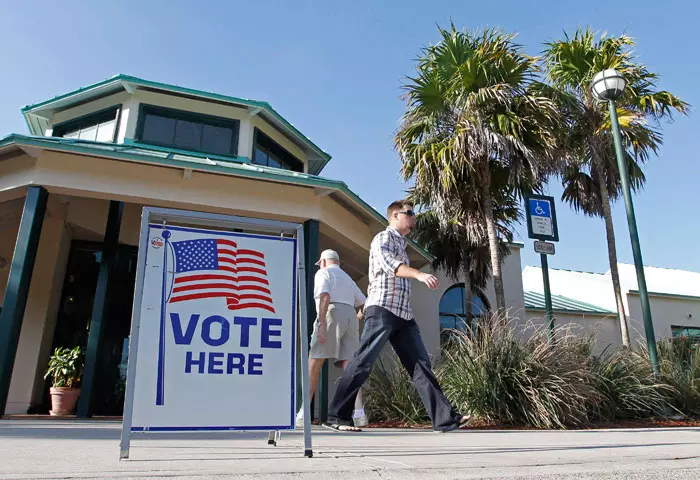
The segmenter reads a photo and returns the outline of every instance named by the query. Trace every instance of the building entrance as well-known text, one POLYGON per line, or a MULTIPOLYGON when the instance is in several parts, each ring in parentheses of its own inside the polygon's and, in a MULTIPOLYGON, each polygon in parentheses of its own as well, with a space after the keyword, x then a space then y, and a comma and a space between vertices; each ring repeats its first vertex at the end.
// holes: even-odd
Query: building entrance
MULTIPOLYGON (((118 251, 109 287, 106 314, 103 324, 104 332, 104 341, 100 348, 95 383, 93 411, 95 415, 121 415, 123 407, 128 351, 128 340, 130 329, 138 249, 134 246, 120 245, 118 251)), ((87 344, 103 246, 97 242, 74 241, 71 247, 53 339, 52 352, 57 347, 71 347, 80 346, 85 351, 87 344)), ((48 390, 50 385, 47 380, 43 405, 39 408, 47 413, 50 406, 48 390)))

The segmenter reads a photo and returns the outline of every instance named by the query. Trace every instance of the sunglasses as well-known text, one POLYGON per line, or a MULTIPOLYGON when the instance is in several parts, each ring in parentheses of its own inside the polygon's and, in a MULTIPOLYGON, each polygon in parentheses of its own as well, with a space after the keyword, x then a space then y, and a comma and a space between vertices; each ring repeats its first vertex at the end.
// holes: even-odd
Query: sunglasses
POLYGON ((411 217, 415 216, 415 212, 412 210, 408 210, 404 211, 400 211, 397 213, 401 214, 405 214, 410 217, 411 217))

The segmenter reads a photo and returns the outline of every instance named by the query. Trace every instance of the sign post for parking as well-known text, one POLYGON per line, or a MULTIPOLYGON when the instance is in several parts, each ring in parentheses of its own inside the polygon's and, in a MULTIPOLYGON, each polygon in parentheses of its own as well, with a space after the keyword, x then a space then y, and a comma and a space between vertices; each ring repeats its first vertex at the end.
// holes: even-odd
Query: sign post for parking
POLYGON ((546 319, 548 326, 550 343, 554 341, 554 320, 552 312, 552 305, 547 256, 555 254, 555 247, 553 242, 557 242, 559 238, 556 217, 554 198, 549 196, 531 195, 525 198, 528 233, 529 238, 535 239, 534 246, 535 251, 540 254, 543 277, 544 294, 545 298, 546 319))
MULTIPOLYGON (((130 341, 120 455, 121 460, 129 457, 130 438, 134 433, 220 431, 269 431, 268 443, 276 443, 280 431, 295 429, 295 380, 296 331, 299 326, 302 340, 307 338, 303 237, 302 225, 267 220, 145 207, 143 211, 130 341)), ((309 402, 308 370, 301 367, 304 415, 304 455, 312 457, 309 402)), ((308 343, 301 341, 303 361, 308 357, 308 343)))

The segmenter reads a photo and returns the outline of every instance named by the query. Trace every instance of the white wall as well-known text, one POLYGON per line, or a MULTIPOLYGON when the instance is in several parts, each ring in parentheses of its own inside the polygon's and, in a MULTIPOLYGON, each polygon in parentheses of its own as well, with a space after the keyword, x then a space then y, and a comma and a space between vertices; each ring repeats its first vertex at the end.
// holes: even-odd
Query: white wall
MULTIPOLYGON (((564 329, 571 328, 571 334, 593 334, 595 337, 595 347, 592 354, 598 355, 607 348, 616 346, 621 344, 621 336, 616 316, 590 314, 567 312, 554 312, 555 326, 556 329, 564 329)), ((544 311, 537 309, 526 309, 526 315, 527 323, 521 325, 524 327, 530 323, 535 326, 542 326, 546 324, 546 316, 544 311)))
MULTIPOLYGON (((700 327, 700 298, 690 298, 662 296, 652 294, 649 298, 656 339, 672 337, 671 326, 679 326, 700 327)), ((635 293, 629 293, 626 298, 630 312, 630 336, 632 341, 641 341, 645 343, 646 339, 639 295, 635 293)))

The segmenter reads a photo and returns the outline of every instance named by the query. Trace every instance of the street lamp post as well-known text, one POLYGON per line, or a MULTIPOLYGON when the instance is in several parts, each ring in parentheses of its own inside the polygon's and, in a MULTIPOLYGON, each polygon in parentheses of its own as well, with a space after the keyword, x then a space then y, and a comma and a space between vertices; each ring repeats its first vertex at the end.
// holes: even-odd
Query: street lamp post
MULTIPOLYGON (((626 212, 635 266, 647 342, 651 364, 655 375, 659 376, 659 367, 655 336, 650 307, 639 239, 634 209, 629 182, 629 176, 625 159, 615 101, 622 95, 626 86, 626 80, 620 73, 613 69, 607 69, 595 75, 591 86, 594 96, 603 101, 608 101, 612 131, 626 212)), ((607 188, 603 184, 600 188, 607 188)))

